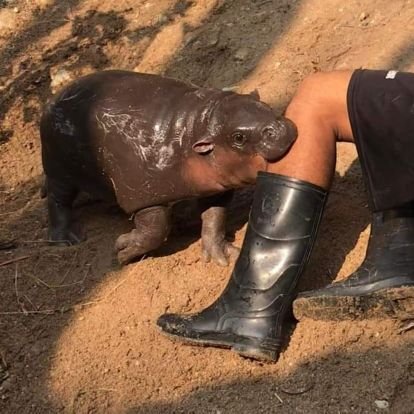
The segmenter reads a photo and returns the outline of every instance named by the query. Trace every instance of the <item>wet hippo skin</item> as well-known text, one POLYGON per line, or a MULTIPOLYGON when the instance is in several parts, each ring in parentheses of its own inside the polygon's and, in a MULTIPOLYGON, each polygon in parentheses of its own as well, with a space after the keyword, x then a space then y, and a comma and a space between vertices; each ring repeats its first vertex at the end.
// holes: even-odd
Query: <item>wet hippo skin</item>
MULTIPOLYGON (((209 196, 254 183, 257 171, 266 169, 267 161, 275 161, 286 153, 296 138, 297 133, 294 124, 286 118, 277 118, 270 107, 260 101, 257 94, 243 95, 211 88, 202 88, 176 80, 159 76, 125 71, 103 71, 83 77, 72 83, 46 104, 40 126, 43 165, 46 177, 49 223, 49 241, 65 244, 74 244, 82 241, 73 224, 71 216, 72 203, 79 192, 84 191, 102 199, 117 203, 125 212, 134 216, 135 228, 129 233, 119 236, 115 245, 120 263, 125 264, 160 246, 168 236, 170 225, 170 205, 178 200, 209 196)), ((202 243, 204 257, 225 265, 232 247, 225 239, 225 203, 219 202, 202 213, 202 243)))

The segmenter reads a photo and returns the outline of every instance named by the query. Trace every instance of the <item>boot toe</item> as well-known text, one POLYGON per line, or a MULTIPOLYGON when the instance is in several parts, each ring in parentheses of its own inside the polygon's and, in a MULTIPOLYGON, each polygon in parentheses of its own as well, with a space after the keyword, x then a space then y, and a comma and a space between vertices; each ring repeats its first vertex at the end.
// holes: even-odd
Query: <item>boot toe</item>
POLYGON ((158 326, 164 333, 177 336, 188 337, 189 335, 189 323, 190 317, 187 317, 174 314, 164 314, 159 317, 157 321, 158 326))

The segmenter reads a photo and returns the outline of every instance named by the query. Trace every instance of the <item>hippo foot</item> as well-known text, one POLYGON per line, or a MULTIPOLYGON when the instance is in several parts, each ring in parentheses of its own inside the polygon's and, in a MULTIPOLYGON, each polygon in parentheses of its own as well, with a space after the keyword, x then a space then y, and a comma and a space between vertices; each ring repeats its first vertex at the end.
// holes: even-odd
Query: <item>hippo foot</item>
POLYGON ((118 260, 121 265, 125 265, 133 261, 147 253, 157 248, 163 242, 156 237, 152 239, 150 235, 143 236, 143 235, 135 229, 128 233, 124 234, 118 237, 115 244, 115 249, 117 252, 117 256, 118 260))
POLYGON ((228 266, 229 264, 230 258, 235 259, 239 256, 240 249, 235 246, 231 243, 225 240, 217 243, 213 241, 207 241, 203 240, 202 247, 202 258, 205 263, 212 261, 217 264, 221 266, 228 266))
POLYGON ((75 245, 80 243, 86 239, 85 235, 84 235, 77 231, 73 229, 69 229, 61 230, 63 229, 55 230, 51 229, 49 233, 48 239, 49 243, 55 246, 68 246, 75 245))
POLYGON ((123 234, 119 236, 115 243, 115 249, 117 253, 117 257, 120 264, 123 265, 127 264, 146 253, 148 250, 140 243, 141 241, 139 235, 136 234, 136 230, 134 230, 129 233, 123 234))
POLYGON ((167 206, 154 206, 142 210, 136 213, 134 217, 135 229, 128 233, 119 236, 115 244, 115 248, 117 252, 117 256, 120 264, 123 265, 127 264, 150 251, 157 249, 167 238, 170 228, 170 208, 167 206))

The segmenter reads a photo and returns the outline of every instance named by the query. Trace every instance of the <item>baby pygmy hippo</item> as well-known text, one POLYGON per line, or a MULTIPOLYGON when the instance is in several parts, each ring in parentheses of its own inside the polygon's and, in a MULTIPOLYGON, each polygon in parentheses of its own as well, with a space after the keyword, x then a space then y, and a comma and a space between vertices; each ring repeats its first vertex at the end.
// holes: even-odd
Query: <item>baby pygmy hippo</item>
MULTIPOLYGON (((49 240, 64 244, 77 244, 83 239, 74 229, 71 216, 72 203, 79 192, 84 191, 102 199, 117 203, 125 212, 134 216, 135 229, 118 237, 115 246, 120 264, 125 264, 158 247, 167 238, 170 227, 170 207, 173 202, 184 199, 204 197, 254 183, 258 171, 266 169, 267 161, 276 160, 285 154, 296 138, 297 132, 293 123, 286 118, 277 118, 270 107, 260 101, 257 93, 243 95, 228 91, 199 87, 176 80, 155 75, 111 70, 88 75, 70 84, 47 104, 41 120, 42 161, 46 177, 49 223, 49 240)), ((226 264, 231 245, 225 240, 225 206, 218 202, 202 214, 202 241, 204 258, 211 258, 221 264, 226 264)))

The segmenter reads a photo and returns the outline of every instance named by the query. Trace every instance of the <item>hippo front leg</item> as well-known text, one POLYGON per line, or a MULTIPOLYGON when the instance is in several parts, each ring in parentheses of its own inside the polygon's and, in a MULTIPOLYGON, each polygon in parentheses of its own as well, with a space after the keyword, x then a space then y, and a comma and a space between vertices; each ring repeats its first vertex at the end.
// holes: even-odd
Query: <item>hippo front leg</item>
POLYGON ((129 263, 135 259, 159 247, 167 239, 171 227, 170 212, 170 208, 166 206, 155 206, 141 210, 135 214, 134 219, 135 229, 128 233, 119 236, 115 244, 115 248, 117 252, 118 261, 123 265, 129 263))
POLYGON ((205 262, 210 262, 211 259, 216 263, 222 266, 228 266, 230 257, 236 257, 239 253, 239 249, 226 240, 226 222, 227 206, 231 200, 233 195, 232 190, 230 192, 204 200, 204 204, 208 204, 212 205, 201 213, 202 223, 202 229, 201 233, 202 243, 202 257, 205 262))

